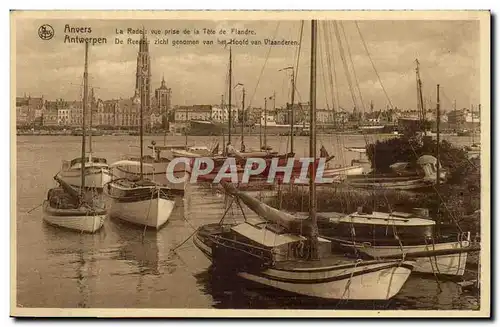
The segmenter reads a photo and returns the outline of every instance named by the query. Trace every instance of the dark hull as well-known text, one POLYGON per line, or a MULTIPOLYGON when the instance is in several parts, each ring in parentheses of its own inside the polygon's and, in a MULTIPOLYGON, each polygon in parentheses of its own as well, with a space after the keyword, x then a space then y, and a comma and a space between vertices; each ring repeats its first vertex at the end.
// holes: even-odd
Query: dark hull
POLYGON ((230 230, 216 224, 202 226, 195 235, 194 243, 212 262, 215 271, 224 271, 271 288, 303 296, 333 300, 388 300, 398 293, 413 269, 413 263, 399 260, 375 260, 360 262, 356 260, 346 260, 338 256, 334 256, 314 261, 294 259, 278 262, 271 260, 273 253, 272 249, 232 235, 230 230))

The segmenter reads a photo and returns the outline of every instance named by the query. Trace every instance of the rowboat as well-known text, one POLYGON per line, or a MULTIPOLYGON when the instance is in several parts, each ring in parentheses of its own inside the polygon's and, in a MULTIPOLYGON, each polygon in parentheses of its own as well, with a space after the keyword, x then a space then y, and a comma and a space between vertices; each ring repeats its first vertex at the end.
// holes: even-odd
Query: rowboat
POLYGON ((319 218, 325 221, 320 228, 320 234, 331 241, 338 248, 343 252, 347 251, 362 255, 367 258, 379 258, 408 255, 414 253, 428 253, 427 257, 423 255, 416 259, 414 271, 424 273, 460 276, 464 274, 467 257, 466 249, 470 246, 470 233, 457 233, 437 236, 435 232, 436 222, 428 218, 428 211, 423 209, 415 209, 412 213, 402 212, 386 213, 367 210, 361 206, 358 211, 341 217, 335 213, 318 213, 319 218), (434 254, 449 250, 449 254, 438 255, 434 254))

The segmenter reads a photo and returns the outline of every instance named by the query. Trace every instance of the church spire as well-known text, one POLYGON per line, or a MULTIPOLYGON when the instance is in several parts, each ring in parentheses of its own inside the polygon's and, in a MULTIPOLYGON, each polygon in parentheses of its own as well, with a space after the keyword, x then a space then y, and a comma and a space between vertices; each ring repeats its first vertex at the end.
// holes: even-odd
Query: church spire
POLYGON ((141 94, 141 98, 144 103, 144 107, 148 111, 150 107, 151 91, 151 82, 150 84, 151 75, 150 58, 148 46, 148 41, 146 35, 146 31, 143 25, 139 46, 139 51, 137 55, 136 85, 136 90, 139 90, 139 94, 141 94))
POLYGON ((148 46, 148 41, 146 35, 146 31, 143 26, 139 47, 139 52, 147 52, 149 51, 148 46))

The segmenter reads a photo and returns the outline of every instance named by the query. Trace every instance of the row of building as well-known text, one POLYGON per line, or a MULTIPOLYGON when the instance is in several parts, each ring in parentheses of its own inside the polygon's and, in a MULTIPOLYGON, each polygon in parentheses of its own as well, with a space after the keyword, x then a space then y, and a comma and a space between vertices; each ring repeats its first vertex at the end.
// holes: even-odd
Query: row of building
MULTIPOLYGON (((144 126, 152 128, 165 128, 168 123, 184 123, 191 120, 225 122, 229 121, 229 107, 218 105, 205 105, 177 106, 171 109, 171 90, 166 88, 164 78, 160 87, 155 91, 155 95, 149 102, 153 109, 149 108, 143 114, 143 120, 144 126)), ((66 101, 60 98, 53 101, 46 100, 42 97, 24 97, 16 98, 16 122, 18 126, 30 126, 34 125, 51 126, 78 127, 82 126, 83 112, 83 106, 81 101, 66 101)), ((140 112, 140 107, 134 97, 127 99, 104 100, 91 98, 88 110, 92 110, 92 117, 87 114, 88 124, 92 118, 92 125, 96 127, 109 128, 123 127, 123 128, 139 126, 140 112)), ((373 111, 365 113, 357 111, 318 109, 316 113, 318 124, 346 124, 350 123, 379 125, 388 124, 396 124, 400 118, 411 119, 418 119, 418 110, 408 110, 392 109, 373 111)), ((231 112, 233 123, 240 123, 243 116, 246 124, 263 124, 267 117, 268 123, 285 124, 290 124, 292 120, 292 108, 288 103, 286 107, 269 109, 265 110, 261 108, 248 108, 244 111, 233 105, 231 112)), ((480 123, 479 111, 467 109, 450 111, 441 115, 441 122, 446 123, 453 128, 459 128, 480 123)), ((294 124, 301 124, 309 122, 309 106, 306 102, 293 105, 293 116, 294 124)), ((436 115, 434 111, 427 111, 425 119, 436 122, 436 115)))
MULTIPOLYGON (((16 123, 18 127, 27 126, 37 126, 52 127, 56 126, 76 128, 82 126, 83 118, 83 101, 67 101, 63 99, 50 100, 46 100, 42 97, 34 97, 26 96, 16 98, 16 123)), ((96 99, 91 95, 90 100, 88 104, 87 113, 92 112, 92 115, 86 114, 87 124, 97 127, 130 127, 139 125, 140 117, 140 105, 136 97, 125 99, 104 100, 96 99)), ((165 118, 171 110, 171 90, 167 88, 163 78, 160 88, 155 90, 155 96, 149 101, 143 116, 144 125, 152 128, 164 126, 165 118)))

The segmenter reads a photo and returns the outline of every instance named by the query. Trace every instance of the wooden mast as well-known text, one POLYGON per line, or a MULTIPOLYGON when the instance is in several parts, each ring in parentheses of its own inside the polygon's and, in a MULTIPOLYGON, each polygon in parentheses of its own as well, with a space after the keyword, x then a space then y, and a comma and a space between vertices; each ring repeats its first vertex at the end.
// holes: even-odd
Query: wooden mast
POLYGON ((267 103, 268 97, 265 97, 264 115, 264 138, 263 145, 267 150, 267 103))
POLYGON ((243 152, 245 151, 244 138, 244 134, 245 116, 245 89, 243 86, 242 95, 242 104, 241 129, 241 151, 243 152))
POLYGON ((232 113, 232 51, 230 46, 229 65, 229 88, 228 93, 229 91, 228 98, 229 112, 228 117, 229 121, 228 122, 229 126, 228 137, 228 143, 231 143, 231 139, 232 113))
POLYGON ((94 99, 94 88, 91 88, 90 110, 89 133, 89 162, 92 162, 92 131, 93 119, 94 99))
POLYGON ((419 62, 418 59, 415 60, 416 64, 416 68, 417 88, 417 97, 418 103, 420 106, 419 110, 420 126, 422 131, 424 129, 425 113, 424 105, 422 91, 422 84, 420 76, 419 66, 419 62))
POLYGON ((189 112, 189 108, 187 105, 186 107, 185 116, 186 114, 185 123, 184 131, 185 137, 185 148, 187 151, 188 143, 188 128, 189 118, 188 120, 189 112))
POLYGON ((259 112, 259 141, 260 149, 261 151, 263 147, 262 132, 262 109, 260 109, 259 112))
POLYGON ((291 128, 290 141, 290 153, 294 154, 294 112, 293 108, 294 104, 295 84, 295 75, 293 67, 292 66, 291 83, 292 90, 291 95, 291 103, 290 114, 291 120, 290 124, 291 128))
MULTIPOLYGON (((222 155, 226 155, 225 135, 225 134, 223 126, 221 129, 222 133, 222 155)), ((223 123, 225 118, 224 101, 224 96, 222 93, 221 98, 221 109, 222 117, 222 121, 223 123)))
MULTIPOLYGON (((139 94, 140 102, 140 178, 142 181, 143 177, 143 113, 144 101, 146 100, 144 94, 144 73, 142 68, 141 70, 140 77, 141 81, 140 86, 140 96, 139 94)), ((143 26, 143 31, 140 42, 144 42, 145 45, 146 43, 145 30, 143 26)), ((140 49, 142 49, 141 46, 140 49)))
POLYGON ((313 261, 319 259, 318 242, 317 238, 318 236, 318 232, 316 212, 316 187, 315 183, 316 169, 315 163, 316 157, 316 57, 317 37, 316 39, 317 31, 317 21, 312 19, 311 26, 311 57, 310 80, 310 133, 309 156, 314 159, 314 160, 311 166, 309 182, 309 191, 310 195, 309 210, 309 214, 311 222, 311 226, 309 238, 310 244, 311 254, 310 256, 313 261))
POLYGON ((88 82, 88 49, 89 45, 87 41, 85 44, 85 55, 84 76, 83 74, 84 80, 84 85, 82 107, 82 137, 81 160, 81 185, 80 192, 83 199, 85 184, 85 152, 86 148, 85 144, 86 138, 86 114, 87 104, 88 82))
POLYGON ((290 66, 279 70, 281 71, 284 70, 291 70, 291 89, 292 87, 291 98, 290 111, 289 115, 290 119, 290 153, 293 154, 294 152, 294 112, 293 108, 294 104, 295 79, 294 66, 290 66))
POLYGON ((440 215, 439 211, 441 203, 440 202, 439 192, 440 186, 440 118, 440 86, 441 85, 437 84, 437 90, 436 121, 436 138, 437 142, 436 153, 437 165, 436 170, 437 174, 436 181, 436 190, 438 193, 438 209, 437 222, 439 225, 440 219, 439 215, 440 215))

